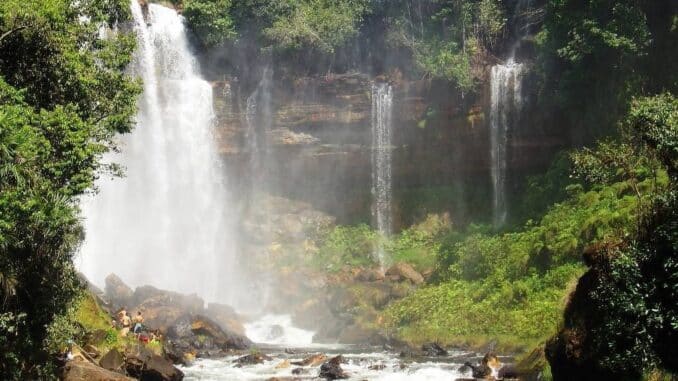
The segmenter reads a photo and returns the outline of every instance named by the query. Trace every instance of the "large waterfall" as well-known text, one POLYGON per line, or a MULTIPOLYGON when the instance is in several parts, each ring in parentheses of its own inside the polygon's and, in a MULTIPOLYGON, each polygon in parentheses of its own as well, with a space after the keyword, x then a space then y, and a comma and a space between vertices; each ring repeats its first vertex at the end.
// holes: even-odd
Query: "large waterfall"
POLYGON ((196 61, 190 49, 183 19, 174 10, 154 4, 149 4, 148 21, 144 19, 139 3, 132 0, 132 11, 139 43, 133 71, 143 79, 143 95, 140 100, 135 132, 120 139, 121 154, 112 155, 109 159, 124 166, 126 177, 119 179, 101 179, 98 184, 100 192, 91 198, 83 200, 83 210, 85 217, 86 239, 81 251, 80 268, 93 282, 100 283, 108 273, 115 273, 133 286, 151 283, 157 287, 186 292, 195 292, 208 300, 234 303, 236 276, 235 245, 228 197, 212 133, 213 115, 211 86, 200 77, 196 61))
MULTIPOLYGON (((391 199, 392 187, 391 170, 392 149, 391 145, 392 131, 392 106, 393 100, 392 87, 385 83, 372 85, 372 180, 373 212, 378 231, 385 236, 389 236, 392 231, 392 220, 391 199)), ((382 266, 388 261, 382 245, 378 245, 376 249, 376 256, 382 266)))
POLYGON ((490 122, 491 157, 491 172, 493 184, 493 222, 495 226, 500 226, 505 223, 507 216, 506 193, 507 171, 507 149, 510 129, 517 124, 522 104, 521 91, 521 79, 523 66, 514 62, 514 58, 510 58, 505 64, 493 66, 491 70, 491 99, 490 122))

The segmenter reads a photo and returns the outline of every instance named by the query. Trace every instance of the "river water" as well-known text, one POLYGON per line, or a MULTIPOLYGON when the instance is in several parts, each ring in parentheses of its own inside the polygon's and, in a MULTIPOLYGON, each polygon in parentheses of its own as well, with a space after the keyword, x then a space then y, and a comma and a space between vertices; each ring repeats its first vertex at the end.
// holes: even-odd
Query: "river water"
POLYGON ((454 380, 458 378, 471 377, 470 371, 459 371, 464 362, 478 363, 482 355, 476 353, 458 350, 449 350, 448 356, 436 357, 401 357, 398 352, 386 350, 382 347, 330 344, 317 344, 312 342, 313 332, 294 327, 288 315, 267 315, 245 326, 247 336, 256 342, 259 350, 272 359, 256 365, 240 365, 235 361, 243 354, 214 359, 199 359, 189 366, 181 368, 185 375, 187 381, 268 380, 273 378, 310 380, 319 378, 320 365, 303 367, 295 365, 282 368, 278 366, 286 360, 294 362, 319 353, 325 354, 328 359, 341 354, 347 362, 341 368, 350 376, 349 380, 390 380, 397 381, 402 380, 421 381, 454 380), (302 374, 295 375, 291 372, 297 368, 302 368, 302 374))

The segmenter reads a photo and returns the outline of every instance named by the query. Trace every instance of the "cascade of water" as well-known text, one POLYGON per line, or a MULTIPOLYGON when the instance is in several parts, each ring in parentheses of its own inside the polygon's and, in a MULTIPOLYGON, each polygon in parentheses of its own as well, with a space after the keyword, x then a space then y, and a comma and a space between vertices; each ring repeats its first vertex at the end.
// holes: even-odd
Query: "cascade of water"
POLYGON ((238 277, 233 222, 228 216, 231 208, 218 158, 217 148, 211 132, 214 117, 211 86, 200 77, 195 59, 190 50, 183 18, 173 10, 154 4, 149 5, 148 26, 137 0, 131 0, 132 12, 139 44, 133 70, 144 80, 143 94, 138 103, 137 127, 134 132, 120 139, 121 154, 111 154, 110 160, 122 164, 126 170, 126 177, 119 179, 99 179, 100 193, 81 202, 85 218, 86 238, 80 253, 80 268, 93 282, 101 282, 106 275, 113 272, 134 286, 150 283, 162 288, 184 292, 195 292, 209 300, 236 304, 238 277))
POLYGON ((522 105, 521 88, 521 79, 523 66, 514 62, 512 57, 506 64, 493 66, 491 70, 491 99, 490 122, 491 157, 491 173, 493 184, 493 221, 495 226, 500 226, 505 223, 507 216, 506 195, 508 131, 517 122, 522 105))
MULTIPOLYGON (((392 190, 391 165, 392 111, 393 95, 391 86, 384 83, 372 85, 372 183, 373 211, 378 231, 385 236, 390 236, 392 229, 391 194, 392 190)), ((382 245, 378 245, 376 249, 376 256, 382 266, 388 261, 382 245)))

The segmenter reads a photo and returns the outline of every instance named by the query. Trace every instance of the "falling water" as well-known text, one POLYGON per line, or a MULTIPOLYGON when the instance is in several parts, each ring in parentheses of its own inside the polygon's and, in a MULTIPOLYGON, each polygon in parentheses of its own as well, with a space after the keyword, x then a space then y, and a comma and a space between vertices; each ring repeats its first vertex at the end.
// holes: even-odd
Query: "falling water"
POLYGON ((108 273, 115 273, 132 286, 151 284, 163 288, 185 292, 195 292, 208 300, 232 303, 237 283, 232 222, 228 219, 230 209, 221 168, 218 163, 217 150, 211 132, 214 117, 211 86, 200 77, 195 59, 190 50, 183 19, 174 10, 150 3, 147 25, 137 0, 131 0, 138 44, 133 71, 143 79, 143 96, 139 100, 136 131, 120 139, 121 154, 112 155, 109 159, 126 167, 126 177, 119 179, 100 179, 98 194, 82 201, 87 237, 80 254, 80 269, 93 281, 99 284, 108 273))
POLYGON ((263 71, 262 77, 258 85, 254 91, 246 100, 246 146, 250 155, 250 173, 254 175, 260 174, 264 150, 266 133, 270 128, 272 121, 272 90, 273 72, 268 65, 263 71))
MULTIPOLYGON (((372 182, 373 210, 378 231, 384 236, 390 236, 392 229, 391 194, 392 190, 391 169, 391 146, 392 124, 392 104, 393 98, 391 85, 383 83, 373 85, 372 90, 372 182)), ((375 253, 382 267, 388 261, 382 245, 378 245, 375 253)))
POLYGON ((491 148, 491 172, 493 183, 493 209, 494 213, 493 220, 495 226, 500 226, 505 223, 507 216, 506 196, 508 132, 517 122, 522 107, 521 88, 521 79, 523 66, 514 62, 513 57, 503 65, 494 65, 491 70, 491 108, 490 112, 491 148))

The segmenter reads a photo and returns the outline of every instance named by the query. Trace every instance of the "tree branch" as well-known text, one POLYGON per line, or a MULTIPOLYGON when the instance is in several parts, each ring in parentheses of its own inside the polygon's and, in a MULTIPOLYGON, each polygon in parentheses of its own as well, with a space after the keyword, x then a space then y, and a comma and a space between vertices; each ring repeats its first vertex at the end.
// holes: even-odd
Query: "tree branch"
POLYGON ((0 44, 2 43, 4 39, 15 33, 27 28, 29 26, 24 25, 9 30, 1 35, 0 36, 0 44))

